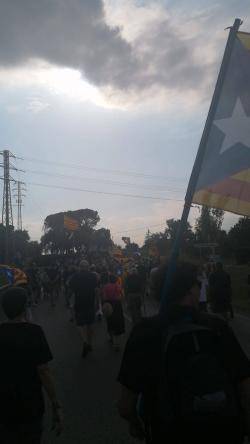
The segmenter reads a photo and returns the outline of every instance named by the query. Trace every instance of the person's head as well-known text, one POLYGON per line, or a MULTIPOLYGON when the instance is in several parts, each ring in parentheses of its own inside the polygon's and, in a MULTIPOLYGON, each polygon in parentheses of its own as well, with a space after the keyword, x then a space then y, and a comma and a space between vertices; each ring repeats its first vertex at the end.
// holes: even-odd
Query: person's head
MULTIPOLYGON (((181 306, 185 306, 198 307, 199 303, 200 293, 200 283, 197 278, 197 273, 198 271, 196 266, 190 263, 178 263, 175 271, 171 280, 168 296, 169 303, 171 307, 178 305, 181 306)), ((163 266, 159 267, 157 271, 154 273, 152 278, 157 299, 161 299, 162 292, 167 272, 167 268, 166 264, 163 266)))
POLYGON ((90 269, 92 272, 96 272, 96 265, 94 264, 93 263, 90 267, 90 269))
POLYGON ((117 281, 117 277, 113 274, 111 274, 110 277, 110 282, 111 284, 115 284, 117 281))
POLYGON ((12 287, 8 289, 3 293, 2 302, 2 307, 5 314, 9 320, 13 320, 17 318, 21 317, 25 315, 26 306, 27 302, 27 291, 22 288, 14 287, 12 287))
POLYGON ((87 260, 81 260, 81 263, 80 261, 79 267, 80 271, 88 271, 89 269, 89 264, 87 260))

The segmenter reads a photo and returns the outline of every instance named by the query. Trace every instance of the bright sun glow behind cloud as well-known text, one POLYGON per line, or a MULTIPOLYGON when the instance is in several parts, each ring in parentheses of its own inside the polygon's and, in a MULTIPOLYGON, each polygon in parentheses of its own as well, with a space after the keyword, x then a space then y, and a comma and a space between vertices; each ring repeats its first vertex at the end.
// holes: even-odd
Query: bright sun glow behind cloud
MULTIPOLYGON (((179 103, 183 107, 187 106, 189 108, 199 103, 199 96, 193 91, 187 92, 184 96, 168 90, 164 91, 153 87, 144 94, 144 92, 135 94, 124 91, 117 91, 110 87, 100 88, 96 87, 84 79, 80 71, 74 69, 63 67, 59 67, 40 61, 33 61, 35 62, 23 66, 12 68, 0 68, 0 86, 3 89, 9 88, 15 90, 30 89, 34 88, 37 92, 35 94, 36 98, 31 100, 25 109, 34 113, 38 113, 43 111, 50 107, 48 93, 53 96, 61 96, 64 100, 68 100, 74 103, 89 103, 104 109, 116 109, 126 111, 130 109, 151 109, 153 104, 155 110, 160 110, 165 109, 171 105, 179 108, 179 103), (42 91, 47 96, 44 100, 41 95, 42 91)), ((8 105, 7 109, 9 113, 16 113, 21 110, 21 106, 14 104, 8 105)))
POLYGON ((122 108, 119 105, 109 102, 99 89, 84 80, 80 72, 74 69, 52 66, 46 63, 36 62, 33 64, 14 69, 0 69, 0 85, 10 88, 25 87, 29 88, 33 86, 36 87, 40 87, 52 94, 64 96, 65 99, 81 103, 86 102, 92 103, 103 108, 122 108))
POLYGON ((39 83, 48 88, 52 93, 62 95, 72 100, 82 102, 91 102, 97 105, 105 108, 109 108, 109 105, 98 89, 83 79, 79 71, 67 68, 63 68, 51 67, 52 68, 41 70, 43 71, 38 70, 36 74, 37 79, 39 83))

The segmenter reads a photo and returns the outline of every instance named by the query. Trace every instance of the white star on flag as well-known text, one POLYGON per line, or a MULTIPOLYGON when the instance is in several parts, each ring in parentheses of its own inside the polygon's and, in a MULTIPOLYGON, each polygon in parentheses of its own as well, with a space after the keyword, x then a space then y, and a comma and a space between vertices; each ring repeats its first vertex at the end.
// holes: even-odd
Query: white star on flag
POLYGON ((240 99, 238 98, 235 105, 232 116, 228 118, 220 119, 213 122, 224 134, 225 136, 221 147, 220 154, 224 153, 226 151, 238 143, 242 143, 246 147, 250 148, 250 117, 246 115, 240 99))

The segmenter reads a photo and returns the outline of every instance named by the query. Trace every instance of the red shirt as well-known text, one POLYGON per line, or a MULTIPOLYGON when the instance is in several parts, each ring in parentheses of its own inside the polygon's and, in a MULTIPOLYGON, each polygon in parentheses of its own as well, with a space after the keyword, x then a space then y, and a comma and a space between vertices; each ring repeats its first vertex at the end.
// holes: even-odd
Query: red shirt
POLYGON ((102 297, 104 301, 113 301, 120 300, 121 298, 121 288, 119 284, 117 283, 107 283, 103 288, 103 293, 102 297))

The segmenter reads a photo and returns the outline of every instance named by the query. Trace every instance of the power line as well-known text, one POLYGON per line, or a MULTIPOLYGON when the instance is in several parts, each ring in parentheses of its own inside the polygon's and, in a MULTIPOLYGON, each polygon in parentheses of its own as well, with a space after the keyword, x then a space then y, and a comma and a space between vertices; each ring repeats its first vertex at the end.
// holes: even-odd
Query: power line
POLYGON ((91 171, 111 173, 113 174, 126 175, 136 177, 154 178, 177 181, 182 182, 186 182, 186 179, 182 178, 174 178, 160 175, 156 175, 142 172, 130 171, 111 169, 100 168, 87 166, 82 164, 73 164, 54 161, 50 161, 46 160, 27 157, 17 157, 17 159, 32 162, 51 165, 64 167, 78 169, 83 169, 91 171))
POLYGON ((28 185, 42 187, 55 189, 59 189, 71 191, 77 191, 94 194, 108 195, 115 196, 126 197, 137 198, 153 200, 170 201, 183 202, 184 199, 180 199, 170 198, 151 196, 139 195, 122 193, 110 192, 98 191, 80 188, 67 187, 58 185, 52 185, 37 183, 30 182, 26 182, 28 185))
POLYGON ((114 235, 126 233, 137 231, 146 230, 157 227, 164 227, 167 225, 165 224, 157 224, 155 225, 140 227, 133 229, 125 230, 113 233, 112 234, 114 235))
POLYGON ((46 171, 28 170, 30 169, 24 171, 33 174, 43 175, 52 177, 56 177, 77 180, 81 180, 85 181, 98 182, 105 183, 111 185, 121 186, 136 187, 153 190, 154 189, 163 192, 171 191, 174 192, 184 191, 184 189, 178 188, 179 189, 169 188, 167 189, 163 186, 158 185, 154 185, 149 187, 142 184, 131 183, 125 182, 121 182, 105 179, 92 178, 80 176, 62 174, 60 173, 51 173, 46 171))

